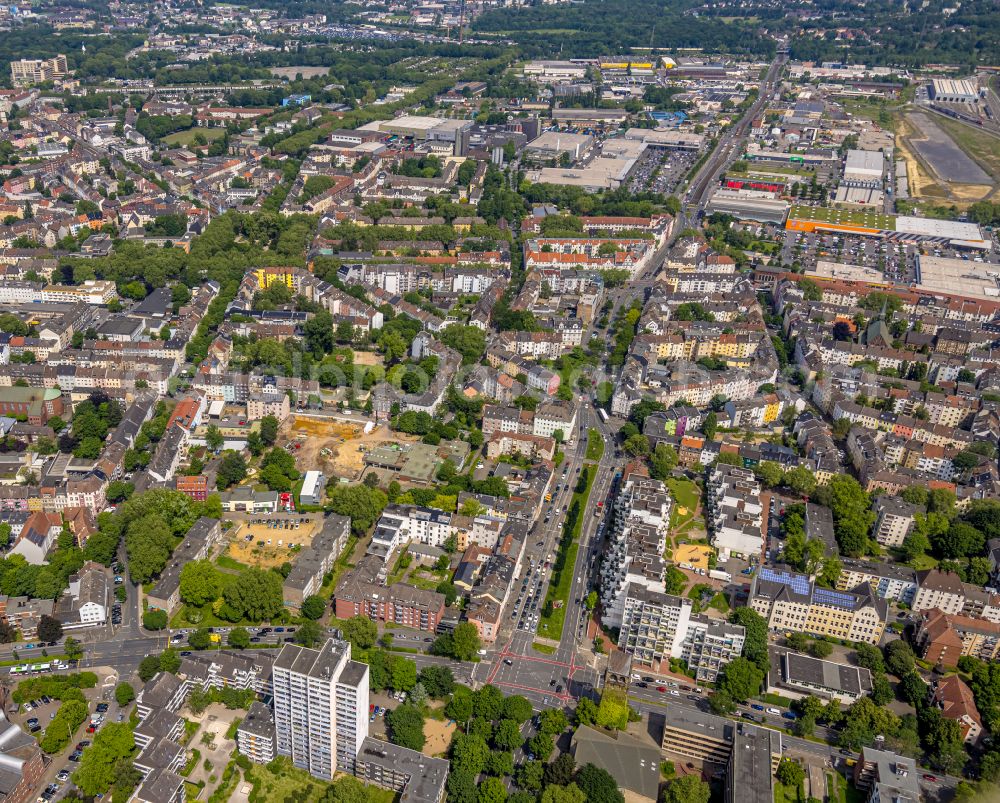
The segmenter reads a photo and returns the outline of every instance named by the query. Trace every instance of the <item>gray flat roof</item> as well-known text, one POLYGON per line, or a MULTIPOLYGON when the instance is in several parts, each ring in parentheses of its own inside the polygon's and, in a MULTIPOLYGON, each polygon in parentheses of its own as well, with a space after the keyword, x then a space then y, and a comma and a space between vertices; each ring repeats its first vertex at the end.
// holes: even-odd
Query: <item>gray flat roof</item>
POLYGON ((736 790, 735 799, 739 799, 740 803, 773 803, 774 798, 773 779, 771 769, 771 755, 781 753, 781 738, 778 732, 741 723, 737 729, 729 770, 730 776, 726 782, 736 790))
POLYGON ((660 780, 659 768, 660 760, 660 750, 658 746, 644 743, 638 739, 625 733, 612 736, 582 725, 573 736, 572 745, 573 754, 578 766, 590 763, 607 771, 615 780, 620 787, 637 793, 647 798, 656 799, 660 780))
POLYGON ((871 690, 871 674, 868 669, 829 661, 794 652, 780 652, 775 650, 783 670, 781 676, 784 681, 793 684, 806 684, 856 696, 871 690))
POLYGON ((713 739, 725 741, 731 743, 734 737, 735 723, 731 720, 684 706, 667 706, 663 711, 666 727, 682 730, 693 733, 701 733, 713 739))
POLYGON ((279 668, 316 678, 325 679, 332 678, 337 665, 341 662, 347 649, 347 644, 329 639, 319 650, 292 644, 285 644, 275 661, 274 668, 279 668))
POLYGON ((357 757, 358 762, 383 766, 392 771, 407 775, 408 779, 404 788, 402 799, 410 803, 438 803, 442 796, 449 770, 449 762, 443 759, 428 757, 419 752, 366 736, 357 757))

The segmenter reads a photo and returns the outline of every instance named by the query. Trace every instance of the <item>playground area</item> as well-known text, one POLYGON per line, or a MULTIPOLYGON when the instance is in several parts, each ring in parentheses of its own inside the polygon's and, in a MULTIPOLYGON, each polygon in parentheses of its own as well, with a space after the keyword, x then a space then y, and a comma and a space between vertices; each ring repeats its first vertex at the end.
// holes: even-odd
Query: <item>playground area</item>
POLYGON ((381 445, 404 442, 417 442, 417 438, 389 430, 385 425, 378 426, 365 434, 364 425, 328 418, 317 418, 295 415, 290 418, 283 436, 287 441, 299 444, 293 451, 300 471, 317 468, 329 477, 342 477, 353 481, 359 479, 364 469, 364 454, 381 445))
POLYGON ((292 555, 301 548, 310 545, 315 534, 321 529, 323 521, 322 514, 293 514, 285 516, 270 516, 238 522, 231 533, 229 546, 220 560, 220 566, 227 568, 226 558, 244 565, 267 569, 278 566, 291 559, 292 555))
POLYGON ((709 557, 714 551, 710 546, 703 544, 679 544, 674 551, 674 562, 681 566, 690 566, 696 569, 700 569, 707 572, 709 568, 709 557))
POLYGON ((424 724, 424 733, 426 740, 425 744, 421 752, 429 756, 442 756, 447 753, 456 725, 452 720, 444 721, 428 718, 424 724))

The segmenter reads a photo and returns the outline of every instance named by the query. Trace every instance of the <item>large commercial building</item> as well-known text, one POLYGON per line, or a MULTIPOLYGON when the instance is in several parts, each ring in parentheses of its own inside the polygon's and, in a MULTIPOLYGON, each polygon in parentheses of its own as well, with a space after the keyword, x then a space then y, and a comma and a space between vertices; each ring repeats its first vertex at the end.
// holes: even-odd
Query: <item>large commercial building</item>
POLYGON ((844 181, 856 186, 867 187, 874 187, 880 185, 883 178, 885 158, 882 152, 852 149, 847 152, 844 169, 844 181))
POLYGON ((49 59, 23 59, 11 62, 10 67, 13 86, 28 86, 60 78, 66 75, 68 71, 67 59, 65 55, 61 54, 49 59))
POLYGON ((274 663, 272 678, 274 703, 275 746, 276 754, 290 756, 294 765, 317 777, 329 780, 339 771, 355 773, 357 756, 368 733, 369 666, 351 660, 351 644, 330 639, 319 651, 286 643, 274 663))
POLYGON ((726 772, 725 803, 771 803, 774 799, 774 774, 780 761, 782 752, 781 735, 776 731, 740 723, 735 727, 734 742, 726 772))
POLYGON ((978 86, 974 80, 937 79, 933 79, 929 88, 929 93, 932 100, 943 102, 961 102, 974 103, 978 100, 979 94, 978 86))
POLYGON ((788 214, 790 206, 788 202, 779 198, 772 192, 749 189, 734 189, 720 188, 714 192, 709 200, 707 208, 709 212, 727 214, 742 220, 750 220, 767 223, 783 224, 788 214))
POLYGON ((449 119, 426 116, 410 115, 404 115, 393 119, 374 121, 360 127, 359 131, 378 131, 395 136, 422 141, 455 142, 461 132, 465 131, 473 125, 470 121, 449 119))
POLYGON ((893 242, 939 244, 965 249, 988 250, 991 242, 975 223, 908 216, 889 215, 873 209, 848 209, 799 205, 792 205, 785 224, 785 229, 803 232, 828 232, 884 238, 893 242))
POLYGON ((1000 287, 995 264, 950 257, 938 257, 919 253, 916 257, 916 289, 937 293, 942 293, 965 296, 993 301, 1000 300, 1000 287))
POLYGON ((816 586, 807 575, 765 567, 754 576, 750 592, 750 606, 766 619, 771 630, 809 633, 815 635, 877 644, 884 631, 888 609, 886 601, 876 596, 866 584, 850 591, 837 591, 816 586))
POLYGON ((682 706, 668 706, 663 709, 664 723, 661 750, 666 754, 727 767, 726 803, 768 803, 773 800, 773 775, 782 756, 782 736, 779 731, 758 727, 742 722, 736 722, 695 709, 682 706))

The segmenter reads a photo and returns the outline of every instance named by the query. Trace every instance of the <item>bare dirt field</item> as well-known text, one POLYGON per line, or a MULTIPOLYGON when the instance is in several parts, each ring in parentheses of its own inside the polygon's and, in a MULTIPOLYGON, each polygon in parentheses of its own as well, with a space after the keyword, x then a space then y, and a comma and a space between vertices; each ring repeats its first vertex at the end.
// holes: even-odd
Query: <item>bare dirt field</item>
POLYGON ((301 447, 294 451, 300 471, 318 469, 328 476, 344 477, 351 480, 358 480, 364 468, 364 453, 383 443, 416 442, 417 438, 389 430, 385 425, 377 427, 370 433, 364 434, 361 426, 329 419, 309 418, 301 416, 293 416, 285 434, 287 439, 301 443, 301 447))
POLYGON ((308 78, 327 75, 329 72, 329 67, 313 66, 292 66, 288 67, 273 67, 268 70, 277 77, 283 77, 293 79, 299 74, 304 78, 308 78))
MULTIPOLYGON (((243 564, 265 568, 279 566, 286 561, 290 560, 295 551, 292 545, 303 547, 310 545, 314 536, 322 526, 322 515, 307 515, 304 522, 300 521, 298 516, 288 517, 295 520, 287 526, 276 527, 248 522, 240 522, 232 530, 230 543, 225 555, 243 564), (251 535, 251 540, 247 542, 246 537, 251 535)), ((274 519, 262 516, 262 519, 272 524, 281 523, 284 519, 274 519)))
POLYGON ((356 365, 375 366, 384 364, 383 356, 377 353, 368 351, 353 351, 353 363, 356 365))
POLYGON ((429 756, 439 756, 446 753, 450 744, 452 736, 457 727, 454 722, 444 722, 429 718, 425 720, 424 729, 426 742, 421 752, 429 756))

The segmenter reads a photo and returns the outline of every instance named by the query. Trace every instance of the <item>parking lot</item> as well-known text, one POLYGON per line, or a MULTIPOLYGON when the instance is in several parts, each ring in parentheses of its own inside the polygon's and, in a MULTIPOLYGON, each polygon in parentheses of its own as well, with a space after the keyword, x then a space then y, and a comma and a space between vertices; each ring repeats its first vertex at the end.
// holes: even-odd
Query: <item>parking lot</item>
POLYGON ((659 148, 647 148, 635 166, 629 179, 629 188, 634 192, 650 191, 667 195, 672 195, 700 156, 694 151, 671 150, 659 148))
MULTIPOLYGON (((37 800, 49 803, 56 803, 73 788, 69 778, 77 768, 84 749, 90 745, 96 732, 107 723, 124 721, 125 714, 116 703, 113 692, 118 679, 118 674, 98 671, 100 679, 97 687, 82 690, 90 710, 89 714, 62 752, 52 756, 41 779, 42 787, 37 800)), ((37 699, 31 700, 18 707, 10 717, 13 724, 19 724, 36 738, 41 736, 59 709, 60 701, 40 695, 37 699)))
POLYGON ((797 266, 805 270, 814 269, 818 261, 839 262, 882 271, 886 280, 902 284, 912 283, 915 279, 916 257, 920 251, 916 245, 899 243, 869 237, 783 231, 776 236, 782 244, 781 264, 797 266))

